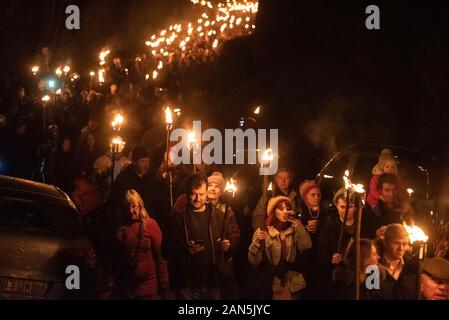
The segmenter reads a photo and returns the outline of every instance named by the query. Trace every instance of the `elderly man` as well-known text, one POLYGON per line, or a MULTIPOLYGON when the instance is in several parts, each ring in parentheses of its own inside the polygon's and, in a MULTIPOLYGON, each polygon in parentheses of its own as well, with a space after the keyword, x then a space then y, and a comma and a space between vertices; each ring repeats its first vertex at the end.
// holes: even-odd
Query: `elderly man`
POLYGON ((427 300, 449 300, 449 261, 443 258, 439 257, 435 257, 430 259, 426 259, 424 262, 422 278, 422 290, 423 298, 427 300))

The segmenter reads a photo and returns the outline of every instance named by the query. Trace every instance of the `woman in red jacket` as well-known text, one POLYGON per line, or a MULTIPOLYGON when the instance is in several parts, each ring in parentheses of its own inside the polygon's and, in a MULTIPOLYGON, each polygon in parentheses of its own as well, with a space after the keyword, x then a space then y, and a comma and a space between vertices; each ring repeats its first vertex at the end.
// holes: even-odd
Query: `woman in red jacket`
POLYGON ((150 218, 144 206, 142 198, 135 190, 131 189, 126 192, 124 199, 123 206, 117 227, 115 228, 112 265, 114 279, 118 292, 120 298, 129 299, 158 299, 160 293, 167 290, 169 286, 168 274, 166 261, 161 257, 161 251, 162 233, 157 223, 154 219, 150 218))

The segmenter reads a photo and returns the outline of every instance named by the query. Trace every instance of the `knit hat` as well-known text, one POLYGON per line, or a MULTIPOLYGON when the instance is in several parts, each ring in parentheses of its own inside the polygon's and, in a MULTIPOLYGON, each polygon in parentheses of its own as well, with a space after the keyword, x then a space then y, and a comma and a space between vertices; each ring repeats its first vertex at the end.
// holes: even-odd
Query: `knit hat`
POLYGON ((145 158, 149 158, 150 156, 145 147, 141 145, 138 145, 134 147, 132 154, 132 161, 135 162, 136 162, 141 159, 145 158))
POLYGON ((306 200, 307 195, 312 189, 317 188, 319 189, 319 187, 314 181, 310 180, 304 180, 299 186, 299 191, 300 195, 303 200, 306 200))
POLYGON ((373 175, 380 175, 384 173, 383 171, 383 167, 384 167, 386 162, 389 161, 396 161, 392 152, 390 149, 383 149, 380 155, 379 156, 378 163, 373 167, 372 172, 373 175))
POLYGON ((274 211, 276 207, 280 202, 284 202, 285 201, 291 204, 291 200, 288 197, 284 196, 276 196, 278 197, 271 198, 268 203, 267 210, 267 216, 270 216, 274 211))
POLYGON ((210 183, 215 183, 219 186, 222 191, 224 191, 224 178, 221 172, 215 171, 207 178, 207 182, 210 183))
POLYGON ((425 272, 431 275, 436 278, 440 279, 444 279, 448 280, 449 278, 449 261, 441 257, 433 257, 435 258, 426 259, 424 260, 423 269, 425 272))

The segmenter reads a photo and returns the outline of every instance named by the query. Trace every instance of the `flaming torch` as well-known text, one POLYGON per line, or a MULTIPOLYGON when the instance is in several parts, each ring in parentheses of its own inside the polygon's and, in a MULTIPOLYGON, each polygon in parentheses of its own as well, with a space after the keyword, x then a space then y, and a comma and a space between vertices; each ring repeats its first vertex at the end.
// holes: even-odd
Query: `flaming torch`
MULTIPOLYGON (((366 193, 363 185, 359 184, 350 184, 355 196, 354 199, 354 204, 357 211, 356 223, 355 246, 356 261, 355 272, 355 299, 360 301, 360 270, 361 266, 360 261, 360 235, 361 227, 362 211, 365 203, 365 199, 366 193)), ((349 203, 345 204, 348 208, 349 203)))
POLYGON ((167 174, 169 179, 170 201, 171 207, 173 207, 173 182, 171 173, 168 169, 168 160, 170 149, 170 132, 172 128, 173 122, 172 113, 169 106, 166 106, 165 111, 166 134, 166 146, 165 167, 165 173, 167 177, 167 174))
MULTIPOLYGON (((261 164, 261 167, 269 167, 274 156, 273 153, 272 149, 268 148, 270 149, 266 149, 263 153, 261 164)), ((266 199, 268 195, 269 187, 268 180, 268 176, 266 175, 264 175, 263 180, 263 184, 262 189, 264 198, 266 199)))
POLYGON ((421 286, 421 277, 423 269, 423 265, 427 252, 427 242, 429 238, 422 229, 414 225, 410 226, 404 222, 403 224, 405 228, 409 235, 409 240, 413 247, 418 248, 418 256, 417 254, 418 261, 418 265, 417 276, 416 280, 417 282, 416 286, 417 293, 416 291, 416 296, 419 301, 422 297, 421 286))
POLYGON ((349 208, 350 193, 351 189, 351 184, 349 178, 349 170, 346 170, 344 175, 343 178, 345 184, 346 194, 346 204, 344 217, 342 226, 341 227, 339 238, 337 250, 337 253, 342 253, 343 249, 342 246, 342 242, 344 231, 345 225, 346 225, 349 208))
POLYGON ((44 134, 46 132, 47 122, 47 104, 50 100, 51 99, 49 95, 44 95, 46 96, 43 96, 41 100, 42 100, 43 104, 43 130, 44 134))
POLYGON ((112 162, 111 173, 111 191, 113 186, 114 181, 115 161, 116 163, 117 154, 121 152, 122 151, 125 144, 125 143, 121 137, 117 136, 116 136, 112 139, 111 144, 111 158, 112 162))
POLYGON ((124 120, 124 117, 120 114, 116 114, 113 121, 111 123, 112 127, 114 132, 119 132, 121 128, 121 126, 124 120))
POLYGON ((228 180, 225 187, 225 191, 228 192, 232 193, 232 194, 233 199, 236 192, 237 192, 237 188, 236 181, 232 178, 229 179, 231 180, 228 180))

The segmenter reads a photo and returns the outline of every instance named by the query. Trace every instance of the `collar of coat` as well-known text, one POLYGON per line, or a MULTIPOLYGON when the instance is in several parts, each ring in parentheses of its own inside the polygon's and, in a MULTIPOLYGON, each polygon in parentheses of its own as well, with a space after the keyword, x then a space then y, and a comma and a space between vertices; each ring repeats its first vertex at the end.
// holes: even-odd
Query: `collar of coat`
MULTIPOLYGON (((280 232, 273 226, 269 226, 267 227, 268 231, 268 235, 273 238, 275 238, 279 236, 280 232)), ((293 233, 294 231, 293 227, 291 226, 284 231, 284 235, 287 236, 293 233)))

